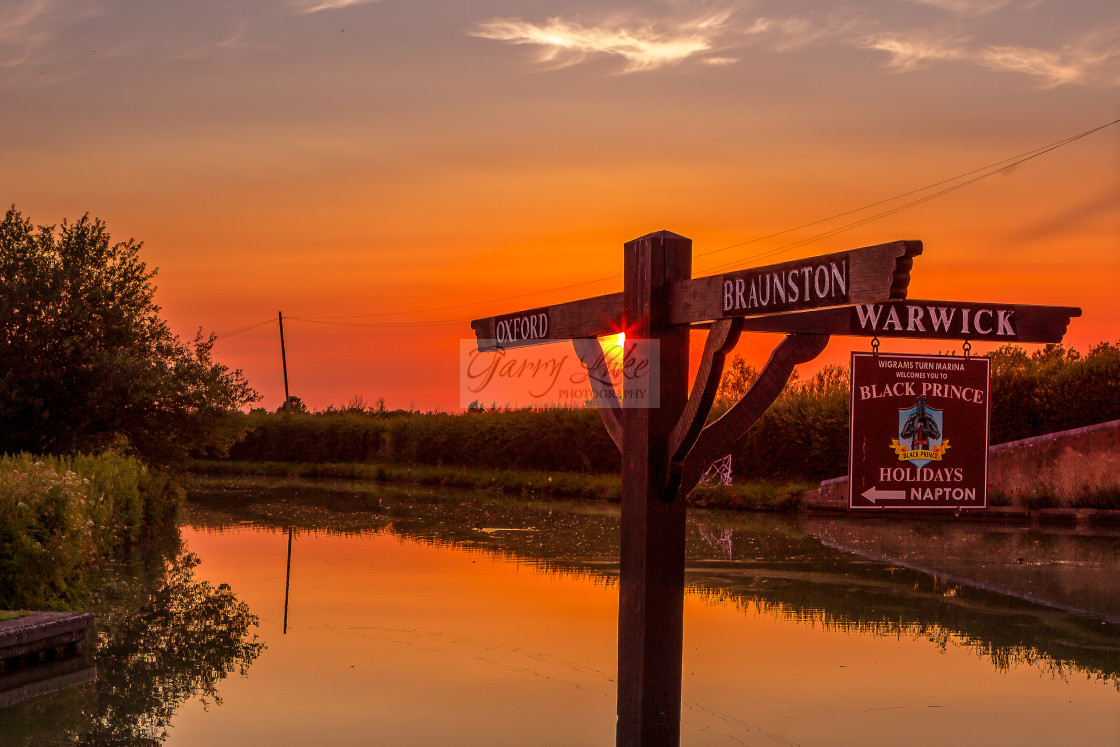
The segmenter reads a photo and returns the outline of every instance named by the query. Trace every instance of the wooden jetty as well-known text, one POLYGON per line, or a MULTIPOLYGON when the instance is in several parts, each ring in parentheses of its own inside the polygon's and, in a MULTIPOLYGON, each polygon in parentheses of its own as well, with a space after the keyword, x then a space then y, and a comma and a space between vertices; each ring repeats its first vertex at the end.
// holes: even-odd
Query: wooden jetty
POLYGON ((36 664, 42 659, 54 658, 73 650, 85 639, 95 617, 90 613, 58 612, 40 611, 10 620, 0 622, 0 671, 36 664))

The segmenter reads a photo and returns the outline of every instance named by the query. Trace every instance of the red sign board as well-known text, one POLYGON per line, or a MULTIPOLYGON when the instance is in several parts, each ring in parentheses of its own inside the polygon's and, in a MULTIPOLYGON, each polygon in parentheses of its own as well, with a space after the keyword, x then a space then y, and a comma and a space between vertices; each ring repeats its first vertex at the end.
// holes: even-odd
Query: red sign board
POLYGON ((987 358, 971 357, 853 353, 851 364, 851 392, 849 506, 853 509, 971 509, 987 507, 987 458, 989 435, 990 364, 987 358))

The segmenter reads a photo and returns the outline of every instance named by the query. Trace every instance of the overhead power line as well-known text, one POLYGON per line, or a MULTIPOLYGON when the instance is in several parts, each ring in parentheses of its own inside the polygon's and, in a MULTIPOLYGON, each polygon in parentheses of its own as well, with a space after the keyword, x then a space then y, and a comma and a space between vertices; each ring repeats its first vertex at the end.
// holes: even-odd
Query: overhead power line
MULTIPOLYGON (((997 162, 992 163, 955 176, 872 203, 783 230, 717 249, 695 254, 694 257, 707 256, 790 233, 799 230, 824 223, 907 197, 993 169, 997 170, 934 195, 933 197, 974 182, 1078 140, 1120 122, 1120 118, 1111 122, 997 162)), ((741 258, 745 261, 754 257, 741 258)))
POLYGON ((385 322, 355 322, 335 321, 331 318, 312 318, 288 317, 288 321, 296 321, 317 324, 360 327, 388 328, 401 327, 414 327, 460 325, 464 323, 464 319, 445 320, 385 322))
MULTIPOLYGON (((846 224, 770 249, 705 268, 704 272, 718 271, 784 253, 892 215, 966 187, 1046 154, 1120 123, 1120 118, 1030 150, 915 189, 786 229, 696 254, 695 258, 710 256, 829 222, 917 195, 921 196, 846 224)), ((406 310, 335 316, 288 317, 293 321, 344 326, 383 328, 430 327, 462 324, 469 319, 366 322, 334 320, 374 319, 472 307, 547 294, 622 278, 620 273, 599 278, 496 298, 406 310)), ((218 339, 238 334, 275 321, 269 320, 218 335, 218 339)))
POLYGON ((883 218, 929 201, 1015 167, 1120 122, 1119 119, 1027 152, 942 181, 855 209, 789 229, 720 249, 700 253, 694 256, 708 256, 725 250, 775 237, 882 205, 947 184, 952 185, 937 191, 867 217, 821 233, 765 251, 707 268, 705 271, 724 269, 750 261, 766 258, 798 248, 883 218), (964 181, 958 181, 972 176, 964 181))
POLYGON ((215 335, 215 340, 221 339, 239 334, 264 325, 272 323, 278 320, 271 318, 264 321, 227 332, 215 335))

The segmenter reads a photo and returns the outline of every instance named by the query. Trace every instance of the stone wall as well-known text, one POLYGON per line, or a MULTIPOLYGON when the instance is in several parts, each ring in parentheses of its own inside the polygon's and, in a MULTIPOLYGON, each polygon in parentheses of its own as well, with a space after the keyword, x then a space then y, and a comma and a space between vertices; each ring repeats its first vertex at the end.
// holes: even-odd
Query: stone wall
MULTIPOLYGON (((1120 500, 1120 419, 1104 423, 991 446, 989 450, 989 505, 1006 505, 1025 508, 1068 508, 1084 506, 1120 508, 1116 506, 1093 505, 1103 501, 1120 500)), ((823 482, 818 490, 812 491, 803 498, 807 503, 832 507, 846 507, 848 500, 848 478, 844 476, 823 482)))

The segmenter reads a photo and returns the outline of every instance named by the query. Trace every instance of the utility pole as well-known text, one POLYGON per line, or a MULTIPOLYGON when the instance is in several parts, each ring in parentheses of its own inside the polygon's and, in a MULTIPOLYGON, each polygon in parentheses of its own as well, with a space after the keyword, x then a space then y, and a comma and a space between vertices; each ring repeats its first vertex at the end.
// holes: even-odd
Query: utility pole
POLYGON ((281 350, 285 393, 285 398, 283 408, 286 412, 290 401, 286 363, 286 359, 283 322, 282 312, 278 311, 281 350))

